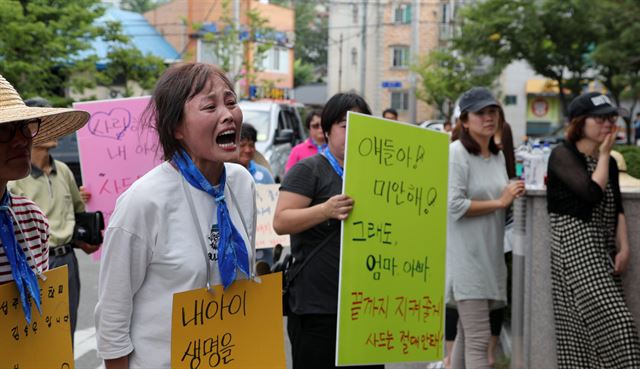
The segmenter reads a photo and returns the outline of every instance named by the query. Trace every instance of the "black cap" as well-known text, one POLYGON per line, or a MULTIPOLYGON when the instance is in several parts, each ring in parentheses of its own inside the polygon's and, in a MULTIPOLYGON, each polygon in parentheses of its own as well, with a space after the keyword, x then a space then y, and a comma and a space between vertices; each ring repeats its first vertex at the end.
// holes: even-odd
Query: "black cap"
POLYGON ((595 115, 618 114, 618 109, 614 106, 609 98, 601 93, 597 92, 591 92, 580 95, 572 100, 568 107, 568 112, 570 120, 579 116, 586 115, 595 115))
POLYGON ((466 112, 477 112, 488 106, 499 106, 499 104, 495 98, 490 90, 484 87, 474 87, 464 93, 460 98, 459 105, 461 113, 466 112))

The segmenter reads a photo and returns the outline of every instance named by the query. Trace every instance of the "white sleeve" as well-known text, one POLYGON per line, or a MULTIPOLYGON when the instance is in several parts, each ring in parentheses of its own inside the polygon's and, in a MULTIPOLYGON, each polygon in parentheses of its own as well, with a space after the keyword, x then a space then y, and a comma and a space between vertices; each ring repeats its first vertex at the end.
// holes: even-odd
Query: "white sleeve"
POLYGON ((111 227, 106 231, 99 277, 98 302, 95 309, 95 320, 98 356, 104 359, 114 359, 126 356, 134 350, 130 335, 130 327, 133 308, 133 297, 141 286, 145 278, 147 268, 152 256, 152 248, 139 236, 119 227, 111 227))
POLYGON ((450 150, 449 167, 448 203, 448 210, 450 215, 454 220, 458 220, 463 217, 471 206, 471 200, 468 196, 469 165, 462 154, 453 148, 450 150))

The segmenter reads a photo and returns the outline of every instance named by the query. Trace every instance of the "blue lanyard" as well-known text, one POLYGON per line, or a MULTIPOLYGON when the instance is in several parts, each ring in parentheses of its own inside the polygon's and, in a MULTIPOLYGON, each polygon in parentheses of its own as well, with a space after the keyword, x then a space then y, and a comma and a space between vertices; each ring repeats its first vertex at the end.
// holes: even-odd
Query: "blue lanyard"
POLYGON ((321 145, 316 144, 314 140, 313 142, 313 139, 309 138, 310 142, 315 146, 318 152, 318 153, 322 153, 323 151, 327 146, 326 142, 321 145))
POLYGON ((251 175, 254 176, 257 170, 256 165, 253 159, 249 162, 249 166, 248 169, 251 175))
POLYGON ((327 146, 322 152, 321 152, 323 156, 325 156, 336 173, 337 173, 340 178, 344 178, 343 177, 344 170, 339 164, 337 160, 332 154, 328 148, 327 146))

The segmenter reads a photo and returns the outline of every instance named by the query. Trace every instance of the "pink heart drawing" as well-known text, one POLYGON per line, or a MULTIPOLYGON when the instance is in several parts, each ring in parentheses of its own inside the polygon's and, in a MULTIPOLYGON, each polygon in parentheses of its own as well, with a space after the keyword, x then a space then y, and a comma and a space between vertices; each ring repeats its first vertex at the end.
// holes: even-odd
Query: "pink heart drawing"
POLYGON ((88 129, 92 135, 101 137, 118 140, 120 141, 131 124, 131 112, 123 108, 115 108, 107 112, 97 112, 93 114, 88 124, 88 129))

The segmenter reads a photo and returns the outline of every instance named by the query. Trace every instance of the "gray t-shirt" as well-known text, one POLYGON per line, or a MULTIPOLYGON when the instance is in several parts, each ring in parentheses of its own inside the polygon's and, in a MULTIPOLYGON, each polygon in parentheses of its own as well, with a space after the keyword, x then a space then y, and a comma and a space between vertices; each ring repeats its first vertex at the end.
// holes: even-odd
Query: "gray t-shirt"
MULTIPOLYGON (((339 273, 340 247, 340 224, 338 220, 333 219, 321 223, 303 232, 291 234, 291 248, 295 261, 294 268, 299 267, 307 255, 326 239, 331 239, 312 258, 297 275, 289 290, 290 294, 289 304, 294 314, 337 314, 338 281, 339 273)), ((331 197, 342 192, 342 180, 333 169, 325 157, 319 154, 297 162, 287 173, 281 185, 280 191, 286 191, 302 195, 311 199, 309 207, 325 202, 331 197)))
POLYGON ((448 306, 456 306, 455 300, 478 299, 495 300, 490 308, 497 308, 506 305, 506 270, 503 247, 505 216, 505 209, 478 216, 464 216, 471 204, 471 200, 493 200, 499 198, 508 182, 503 152, 485 158, 480 155, 471 155, 458 140, 450 145, 449 158, 448 214, 447 233, 447 285, 445 298, 448 306))

